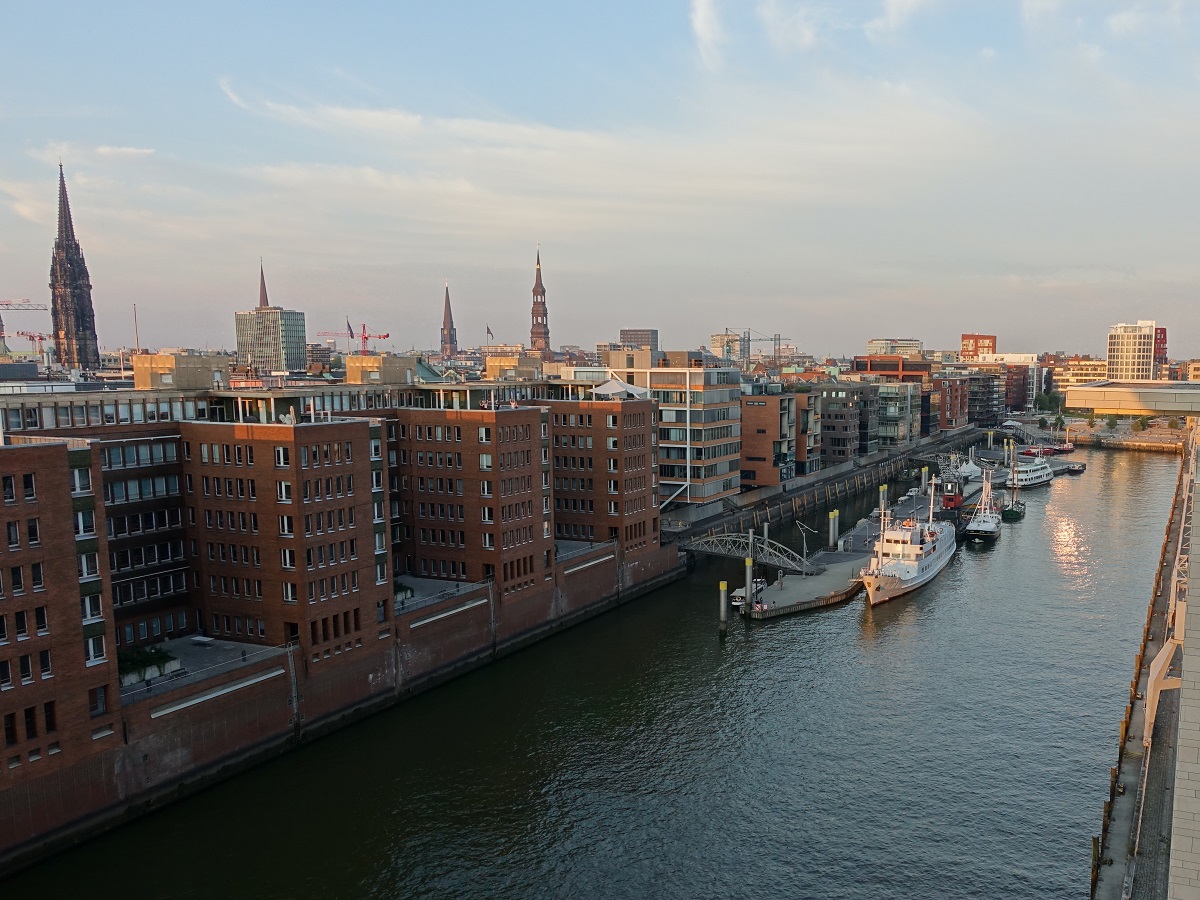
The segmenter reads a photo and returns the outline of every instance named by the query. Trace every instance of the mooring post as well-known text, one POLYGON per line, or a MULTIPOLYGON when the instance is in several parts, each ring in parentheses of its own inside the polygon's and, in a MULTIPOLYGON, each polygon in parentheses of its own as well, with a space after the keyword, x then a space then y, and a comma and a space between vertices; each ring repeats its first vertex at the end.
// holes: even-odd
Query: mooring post
POLYGON ((750 614, 752 607, 754 595, 753 574, 753 566, 754 562, 751 556, 745 557, 745 596, 742 608, 743 615, 748 627, 750 620, 750 614))
POLYGON ((828 533, 828 546, 836 549, 839 535, 839 521, 840 511, 836 509, 829 512, 828 533))
POLYGON ((924 466, 921 470, 921 491, 923 496, 928 495, 929 473, 929 466, 924 466))
POLYGON ((879 485, 879 507, 881 522, 887 512, 888 492, 888 486, 885 482, 879 485))
POLYGON ((719 584, 719 636, 722 641, 726 639, 727 633, 728 605, 728 581, 721 581, 719 584))

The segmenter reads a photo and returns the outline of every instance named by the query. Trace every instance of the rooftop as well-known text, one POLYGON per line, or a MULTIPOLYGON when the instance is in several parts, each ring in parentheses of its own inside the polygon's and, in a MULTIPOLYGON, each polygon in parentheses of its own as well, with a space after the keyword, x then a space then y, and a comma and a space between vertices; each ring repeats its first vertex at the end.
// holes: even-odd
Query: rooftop
POLYGON ((287 654, 286 648, 281 646, 267 646, 208 638, 198 635, 169 640, 155 646, 164 650, 179 661, 181 666, 172 674, 121 687, 121 701, 125 705, 160 696, 165 692, 183 686, 195 684, 258 662, 287 654))

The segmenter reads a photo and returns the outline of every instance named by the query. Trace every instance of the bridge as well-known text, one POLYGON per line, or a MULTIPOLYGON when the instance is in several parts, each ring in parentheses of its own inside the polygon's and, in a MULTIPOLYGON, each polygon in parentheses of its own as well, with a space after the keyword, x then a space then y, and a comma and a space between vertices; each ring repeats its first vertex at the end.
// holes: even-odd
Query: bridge
POLYGON ((742 534, 732 533, 700 537, 684 543, 684 548, 700 553, 738 559, 752 558, 755 562, 793 573, 805 575, 818 575, 825 572, 825 567, 811 562, 789 548, 777 542, 748 533, 742 534))

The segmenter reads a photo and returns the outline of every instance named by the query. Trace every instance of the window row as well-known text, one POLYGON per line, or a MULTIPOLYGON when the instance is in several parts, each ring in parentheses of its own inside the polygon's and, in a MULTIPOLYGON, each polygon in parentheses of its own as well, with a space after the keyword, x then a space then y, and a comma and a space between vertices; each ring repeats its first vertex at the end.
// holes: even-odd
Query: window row
MULTIPOLYGON (((258 516, 256 512, 232 511, 205 509, 204 514, 205 527, 209 530, 226 530, 257 534, 259 530, 258 516)), ((194 524, 194 508, 189 508, 189 522, 194 524)))
MULTIPOLYGON (((21 536, 22 530, 20 521, 8 521, 6 525, 7 546, 9 550, 19 550, 22 545, 21 536)), ((40 527, 38 518, 30 518, 25 520, 25 526, 24 530, 27 546, 36 546, 40 544, 40 527)))
POLYGON ((169 612, 162 616, 155 616, 149 619, 125 624, 117 630, 117 643, 131 645, 138 641, 142 641, 161 637, 164 633, 171 636, 177 629, 181 634, 188 629, 187 614, 183 610, 173 613, 169 612))
POLYGON ((25 685, 33 684, 36 672, 42 681, 53 677, 51 650, 46 649, 34 654, 23 654, 14 660, 0 659, 0 690, 8 690, 14 686, 14 679, 19 679, 20 684, 25 685))
POLYGON ((556 537, 567 539, 588 540, 595 540, 595 526, 590 524, 562 523, 555 522, 556 537))
MULTIPOLYGON (((256 479, 211 477, 206 475, 201 477, 201 492, 204 497, 214 496, 242 500, 257 500, 256 479)), ((193 492, 192 476, 188 473, 185 477, 185 487, 188 494, 193 492)))
POLYGON ((12 638, 18 641, 27 640, 31 635, 30 626, 33 625, 33 633, 40 637, 49 634, 48 613, 46 606, 39 606, 34 609, 32 624, 27 610, 21 610, 0 614, 0 644, 7 643, 12 638), (10 636, 9 625, 9 616, 12 620, 12 630, 10 636))
POLYGON ((243 597, 247 599, 262 600, 263 596, 262 580, 255 579, 209 575, 209 588, 211 595, 219 593, 226 596, 243 597))
MULTIPOLYGON (((354 483, 353 474, 348 474, 302 481, 302 497, 304 502, 327 500, 337 497, 354 496, 354 483)), ((291 483, 280 481, 277 485, 277 499, 281 502, 291 502, 291 483)))
POLYGON ((447 519, 453 521, 465 521, 463 504, 440 504, 420 502, 418 506, 418 517, 422 519, 447 519))
POLYGON ((212 613, 212 635, 222 634, 239 636, 244 634, 251 637, 266 638, 265 621, 261 618, 253 618, 248 616, 243 620, 242 616, 221 615, 212 613))
MULTIPOLYGON (((44 589, 44 565, 39 561, 28 566, 29 576, 27 580, 26 575, 26 566, 15 566, 0 570, 0 598, 6 594, 6 579, 8 591, 14 595, 21 595, 28 589, 39 591, 44 589)), ((95 562, 96 554, 92 553, 90 562, 98 568, 98 564, 95 562)), ((81 578, 83 569, 80 568, 81 578)))
POLYGON ((361 630, 360 613, 358 607, 329 617, 323 617, 319 622, 315 620, 310 622, 310 640, 313 645, 341 639, 341 637, 361 630))
POLYGON ((173 572, 132 579, 114 583, 112 587, 114 602, 118 607, 162 597, 187 593, 187 582, 186 571, 181 570, 173 572))
MULTIPOLYGON (((108 516, 106 520, 107 535, 110 539, 174 528, 182 527, 181 510, 177 507, 163 509, 125 515, 108 516)), ((94 533, 94 517, 90 510, 76 513, 76 536, 83 536, 94 533), (86 527, 89 522, 92 526, 90 532, 86 527)))
MULTIPOLYGON (((202 464, 245 466, 254 466, 254 449, 253 445, 206 443, 199 443, 200 460, 202 464)), ((191 460, 192 454, 190 442, 184 441, 183 446, 184 459, 191 460)))
MULTIPOLYGON (((420 467, 454 468, 463 469, 463 456, 461 452, 450 453, 417 451, 415 455, 415 464, 420 467)), ((404 464, 408 463, 408 451, 401 450, 400 461, 404 464)))
POLYGON ((184 547, 182 539, 117 550, 110 551, 110 570, 115 573, 170 562, 178 562, 184 559, 184 547))
POLYGON ((422 575, 438 576, 446 578, 467 579, 467 563, 453 560, 431 560, 422 557, 420 567, 422 575))
POLYGON ((465 547, 465 531, 459 531, 443 529, 433 529, 419 528, 419 539, 422 544, 435 544, 443 546, 460 547, 465 547))
POLYGON ((20 481, 17 480, 18 476, 12 475, 6 475, 0 476, 0 489, 2 489, 4 503, 16 503, 18 495, 28 502, 36 501, 36 479, 34 473, 25 473, 20 476, 20 481))
POLYGON ((590 499, 566 498, 561 498, 555 497, 555 509, 563 512, 594 513, 594 501, 590 499))
POLYGON ((173 474, 113 481, 107 481, 104 485, 103 495, 105 504, 129 502, 169 496, 178 496, 180 492, 179 477, 173 474))
POLYGON ((100 448, 101 467, 107 469, 136 467, 176 462, 178 457, 177 443, 173 440, 148 443, 133 443, 111 444, 100 448))
POLYGON ((224 563, 240 564, 258 567, 261 566, 260 551, 258 546, 218 543, 208 542, 206 547, 208 560, 224 563))
POLYGON ((307 587, 308 599, 309 603, 314 603, 328 599, 333 599, 359 590, 358 572, 356 570, 348 573, 310 580, 307 587))
POLYGON ((205 420, 209 417, 207 400, 144 401, 131 401, 79 404, 48 404, 40 406, 13 407, 5 410, 4 423, 8 430, 60 428, 182 420, 205 420))
MULTIPOLYGON (((20 742, 18 731, 18 716, 24 727, 25 740, 35 740, 39 735, 39 710, 37 706, 24 708, 23 713, 7 713, 3 715, 3 727, 5 746, 12 747, 20 742)), ((44 734, 54 734, 57 730, 55 700, 41 704, 40 717, 44 734)))

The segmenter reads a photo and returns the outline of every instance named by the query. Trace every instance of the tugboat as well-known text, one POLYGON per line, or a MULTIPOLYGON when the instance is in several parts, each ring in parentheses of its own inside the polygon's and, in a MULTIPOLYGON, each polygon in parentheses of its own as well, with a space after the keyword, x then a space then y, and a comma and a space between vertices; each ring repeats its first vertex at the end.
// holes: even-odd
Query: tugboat
POLYGON ((861 578, 866 589, 868 602, 872 607, 912 591, 933 579, 949 562, 957 547, 954 526, 948 522, 934 520, 934 499, 936 491, 930 491, 929 522, 921 523, 910 517, 897 523, 885 512, 880 527, 880 535, 875 545, 875 555, 870 564, 861 570, 861 578))

